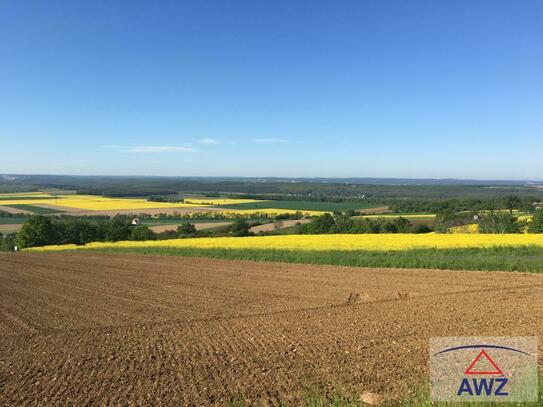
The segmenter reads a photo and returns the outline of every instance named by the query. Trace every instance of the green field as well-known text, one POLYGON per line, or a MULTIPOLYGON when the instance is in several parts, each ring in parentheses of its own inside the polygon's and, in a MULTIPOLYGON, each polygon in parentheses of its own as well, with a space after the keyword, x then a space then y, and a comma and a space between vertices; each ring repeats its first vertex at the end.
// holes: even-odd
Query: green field
POLYGON ((235 209, 282 209, 316 211, 344 211, 350 209, 366 209, 378 206, 377 205, 362 201, 334 202, 306 201, 286 201, 268 201, 245 203, 239 204, 223 205, 219 206, 222 208, 235 209))
POLYGON ((85 249, 85 251, 94 251, 112 253, 130 253, 148 255, 171 255, 259 261, 272 261, 292 263, 322 264, 346 266, 378 267, 389 268, 413 268, 467 270, 491 270, 530 272, 543 272, 543 248, 534 246, 516 247, 503 246, 490 248, 449 249, 418 249, 399 251, 342 251, 338 250, 318 251, 300 251, 281 249, 207 249, 163 247, 129 248, 85 249))
POLYGON ((55 199, 55 197, 43 196, 40 195, 36 196, 21 196, 13 195, 15 196, 10 196, 2 195, 4 196, 0 196, 0 201, 9 200, 15 200, 19 201, 26 200, 38 200, 36 199, 42 200, 46 200, 55 199))
POLYGON ((48 208, 44 208, 32 205, 20 204, 12 204, 8 207, 23 210, 34 213, 35 214, 42 214, 40 215, 51 214, 62 213, 62 211, 57 210, 48 208))
POLYGON ((28 218, 27 217, 23 217, 13 216, 11 217, 0 217, 0 225, 3 224, 21 224, 25 222, 28 218))

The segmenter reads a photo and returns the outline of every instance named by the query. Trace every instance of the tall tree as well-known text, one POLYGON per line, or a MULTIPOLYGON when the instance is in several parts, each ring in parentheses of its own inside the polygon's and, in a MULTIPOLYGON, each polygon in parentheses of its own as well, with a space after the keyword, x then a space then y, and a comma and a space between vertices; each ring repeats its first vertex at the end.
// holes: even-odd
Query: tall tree
POLYGON ((241 219, 235 222, 231 225, 231 229, 230 229, 233 236, 249 236, 250 234, 250 226, 245 220, 241 219))
POLYGON ((16 241, 19 248, 24 248, 38 246, 50 245, 59 243, 59 235, 50 218, 39 215, 33 215, 23 225, 17 235, 16 241))
POLYGON ((505 208, 509 210, 510 214, 512 214, 514 209, 519 209, 522 204, 522 202, 521 198, 515 195, 511 195, 504 198, 504 200, 505 208))
POLYGON ((527 229, 529 233, 543 233, 543 208, 539 208, 537 209, 536 209, 531 222, 528 224, 528 228, 527 229))

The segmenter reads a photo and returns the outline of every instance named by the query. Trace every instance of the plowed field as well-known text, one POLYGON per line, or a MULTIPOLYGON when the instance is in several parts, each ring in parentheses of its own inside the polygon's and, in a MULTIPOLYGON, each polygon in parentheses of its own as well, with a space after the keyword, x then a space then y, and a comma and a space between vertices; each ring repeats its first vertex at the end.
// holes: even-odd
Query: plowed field
POLYGON ((296 406, 307 391, 331 392, 335 390, 356 396, 370 390, 390 399, 403 397, 412 385, 426 379, 429 337, 464 335, 543 335, 543 275, 490 272, 373 269, 148 256, 84 253, 22 253, 0 255, 0 405, 224 405, 235 395, 251 401, 272 403, 282 399, 296 406))

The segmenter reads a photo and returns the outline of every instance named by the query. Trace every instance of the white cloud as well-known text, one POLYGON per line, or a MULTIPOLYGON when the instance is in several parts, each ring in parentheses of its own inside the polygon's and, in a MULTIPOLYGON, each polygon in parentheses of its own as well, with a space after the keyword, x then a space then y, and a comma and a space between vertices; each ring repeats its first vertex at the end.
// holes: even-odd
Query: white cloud
POLYGON ((215 139, 211 138, 204 138, 197 141, 200 144, 208 145, 212 145, 219 144, 219 141, 215 139))
POLYGON ((135 147, 131 147, 123 149, 124 152, 133 153, 191 153, 197 151, 195 148, 188 146, 137 146, 135 147))
POLYGON ((257 139, 252 139, 253 142, 266 144, 279 143, 283 143, 287 142, 287 141, 283 139, 273 138, 255 138, 257 139))

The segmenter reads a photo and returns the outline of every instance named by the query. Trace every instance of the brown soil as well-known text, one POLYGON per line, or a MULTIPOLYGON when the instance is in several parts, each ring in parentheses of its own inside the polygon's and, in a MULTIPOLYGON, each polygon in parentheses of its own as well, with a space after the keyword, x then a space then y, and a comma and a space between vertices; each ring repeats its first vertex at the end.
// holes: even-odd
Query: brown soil
POLYGON ((14 233, 18 231, 22 226, 22 224, 0 224, 0 233, 14 233))
POLYGON ((20 214, 18 213, 25 214, 33 214, 32 212, 16 208, 14 208, 7 206, 0 205, 0 211, 2 211, 14 214, 20 214))
MULTIPOLYGON (((198 230, 203 230, 226 226, 232 224, 232 222, 206 222, 202 223, 193 223, 197 231, 198 230)), ((170 230, 177 230, 178 224, 169 225, 161 225, 151 226, 150 229, 157 233, 158 233, 170 230)))
POLYGON ((278 221, 261 225, 255 226, 250 229, 251 232, 255 233, 271 231, 275 230, 282 229, 294 226, 298 224, 303 224, 311 222, 312 219, 299 219, 295 220, 290 220, 278 221))
POLYGON ((149 256, 78 253, 48 254, 0 254, 0 405, 223 405, 233 396, 243 396, 252 402, 285 400, 295 406, 308 389, 327 391, 337 390, 356 395, 372 394, 397 399, 407 392, 411 384, 427 378, 428 340, 432 336, 481 335, 543 335, 543 275, 514 273, 376 269, 149 256))
POLYGON ((366 208, 358 210, 359 213, 362 214, 378 214, 391 212, 389 206, 382 206, 380 207, 366 208))
POLYGON ((182 215, 197 212, 211 212, 221 210, 217 208, 202 207, 180 208, 158 208, 136 209, 103 210, 93 210, 91 211, 46 204, 34 205, 53 209, 65 212, 64 214, 77 216, 96 215, 103 215, 112 217, 119 214, 131 214, 135 215, 144 214, 150 215, 161 214, 177 214, 182 215))

